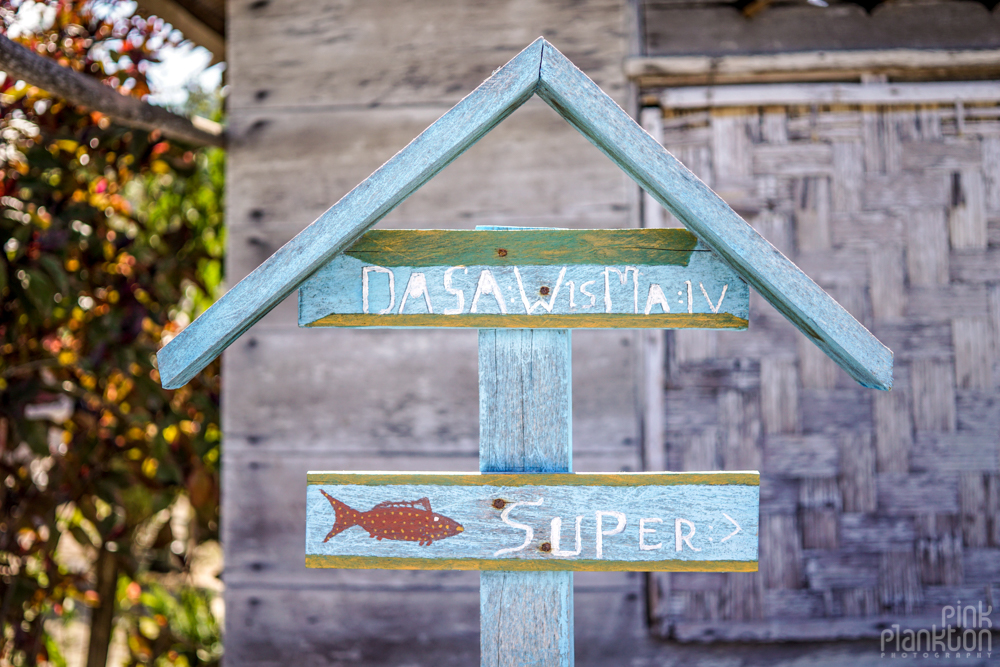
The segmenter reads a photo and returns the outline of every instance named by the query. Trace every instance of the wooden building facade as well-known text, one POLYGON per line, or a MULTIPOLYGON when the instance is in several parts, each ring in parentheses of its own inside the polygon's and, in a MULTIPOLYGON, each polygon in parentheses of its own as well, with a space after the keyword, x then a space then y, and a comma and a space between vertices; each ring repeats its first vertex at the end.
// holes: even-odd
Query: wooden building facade
MULTIPOLYGON (((578 471, 759 469, 761 473, 761 572, 754 574, 576 574, 576 633, 579 664, 657 664, 686 651, 684 642, 813 642, 876 637, 886 621, 916 628, 939 620, 942 605, 1000 601, 1000 123, 1000 14, 978 2, 894 3, 866 8, 854 3, 629 2, 618 0, 412 3, 279 0, 231 0, 225 25, 229 68, 229 280, 243 277, 538 35, 548 38, 689 167, 896 353, 895 389, 886 393, 861 389, 761 299, 753 299, 748 333, 587 331, 574 332, 574 469, 578 471)), ((290 298, 233 345, 224 356, 224 523, 227 659, 236 664, 474 664, 479 651, 478 573, 307 570, 303 563, 306 470, 476 470, 478 454, 477 338, 474 331, 301 330, 290 298)), ((384 228, 470 228, 476 224, 609 228, 677 225, 595 148, 535 98, 378 224, 384 228)))

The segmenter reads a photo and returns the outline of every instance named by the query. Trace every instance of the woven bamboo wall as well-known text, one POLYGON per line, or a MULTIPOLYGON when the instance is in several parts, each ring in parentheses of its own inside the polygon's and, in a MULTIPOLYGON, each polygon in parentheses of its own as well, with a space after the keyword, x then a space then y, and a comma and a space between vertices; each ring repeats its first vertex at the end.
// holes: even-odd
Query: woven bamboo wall
POLYGON ((667 468, 676 470, 761 469, 761 571, 755 575, 686 573, 657 576, 655 612, 662 633, 682 640, 813 639, 876 636, 886 620, 917 627, 939 621, 942 604, 1000 602, 1000 517, 998 355, 1000 348, 1000 106, 713 109, 663 115, 663 143, 895 352, 895 388, 891 393, 861 389, 757 295, 751 304, 751 327, 747 333, 669 332, 665 395, 667 468))

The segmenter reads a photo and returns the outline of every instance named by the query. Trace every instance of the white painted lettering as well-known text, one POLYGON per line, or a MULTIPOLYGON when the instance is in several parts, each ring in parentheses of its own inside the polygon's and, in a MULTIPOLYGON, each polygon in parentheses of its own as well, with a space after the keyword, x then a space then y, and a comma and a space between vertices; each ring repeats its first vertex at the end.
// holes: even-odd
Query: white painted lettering
POLYGON ((714 304, 709 296, 707 291, 702 283, 699 283, 701 290, 707 301, 712 312, 717 314, 720 309, 728 288, 728 284, 724 285, 719 299, 718 303, 714 304))
POLYGON ((582 549, 581 524, 584 516, 577 516, 575 520, 575 551, 564 550, 560 549, 561 527, 561 517, 552 518, 550 532, 551 552, 553 556, 562 557, 570 557, 579 555, 582 549))
POLYGON ((653 528, 646 528, 646 523, 662 523, 662 519, 658 518, 641 518, 639 524, 639 546, 640 550, 656 550, 662 548, 662 543, 658 543, 654 545, 646 545, 644 539, 646 533, 654 533, 657 531, 653 528))
POLYGON ((694 551, 700 551, 700 549, 693 547, 690 540, 695 534, 696 530, 695 526, 691 521, 681 518, 677 518, 675 522, 675 550, 678 552, 682 551, 683 544, 687 544, 688 548, 694 551), (682 525, 689 527, 690 531, 686 535, 682 534, 682 525))
POLYGON ((653 307, 658 304, 661 306, 661 311, 665 313, 669 313, 670 309, 664 293, 660 285, 655 283, 651 283, 649 289, 644 314, 649 315, 653 307))
POLYGON ((612 313, 612 303, 609 277, 611 270, 618 274, 621 284, 625 286, 630 270, 633 274, 633 313, 637 315, 638 309, 638 276, 639 272, 637 267, 630 267, 626 266, 623 271, 613 267, 605 267, 604 272, 605 293, 604 300, 606 313, 612 313))
POLYGON ((494 553, 494 557, 523 550, 529 545, 533 538, 533 528, 528 525, 515 522, 508 518, 512 510, 521 505, 534 506, 539 506, 543 504, 544 498, 540 498, 536 501, 525 501, 512 503, 507 506, 501 514, 501 520, 506 524, 512 527, 525 531, 525 540, 520 546, 516 547, 501 549, 494 553))
POLYGON ((596 558, 603 558, 603 537, 619 534, 624 531, 626 524, 626 514, 616 511, 596 511, 596 558), (602 523, 605 516, 614 517, 617 519, 617 526, 613 529, 609 531, 604 531, 602 523))
POLYGON ((394 289, 394 275, 392 271, 383 267, 373 266, 364 266, 362 273, 362 289, 363 313, 369 314, 369 273, 374 272, 388 274, 389 300, 389 304, 386 308, 379 311, 379 315, 389 314, 393 310, 395 298, 394 289))
POLYGON ((575 309, 576 305, 574 301, 574 297, 575 285, 574 281, 571 280, 566 282, 569 290, 569 309, 575 309))
POLYGON ((443 281, 445 289, 448 293, 456 296, 458 302, 456 308, 448 308, 444 309, 443 314, 448 315, 454 315, 461 314, 464 309, 464 291, 460 289, 454 289, 452 282, 452 275, 456 270, 461 269, 467 276, 468 270, 465 266, 455 266, 450 268, 445 271, 443 281))
POLYGON ((725 513, 721 513, 725 518, 735 526, 735 530, 734 530, 728 535, 719 542, 723 543, 733 537, 742 530, 739 524, 731 517, 725 513))
POLYGON ((633 314, 638 314, 638 283, 639 271, 637 267, 626 267, 626 275, 630 269, 633 274, 633 314))
POLYGON ((520 291, 521 299, 527 315, 533 314, 534 310, 539 307, 543 308, 549 313, 551 313, 557 296, 566 272, 566 267, 563 267, 558 276, 556 284, 547 304, 543 298, 538 299, 533 305, 529 303, 518 267, 514 266, 515 277, 520 291))
POLYGON ((692 284, 690 280, 685 281, 687 288, 687 297, 688 313, 691 314, 693 313, 693 295, 692 284))
POLYGON ((476 313, 480 297, 484 294, 492 295, 497 303, 502 314, 506 315, 507 311, 502 292, 491 271, 487 269, 481 271, 477 285, 470 311, 472 313, 476 313))
POLYGON ((624 274, 614 267, 606 267, 603 272, 604 276, 605 296, 604 294, 605 313, 611 313, 612 305, 612 301, 610 291, 609 276, 609 272, 613 270, 619 275, 622 284, 625 284, 627 276, 627 270, 624 274))
POLYGON ((433 310, 429 294, 427 287, 425 273, 413 272, 410 276, 402 297, 399 309, 398 314, 402 315, 406 304, 407 298, 412 296, 415 300, 423 296, 428 313, 433 314, 433 310))
POLYGON ((590 305, 584 305, 583 308, 590 308, 596 305, 596 295, 591 293, 587 289, 588 286, 593 284, 597 281, 590 280, 592 281, 587 281, 581 284, 580 291, 582 295, 590 297, 590 305))

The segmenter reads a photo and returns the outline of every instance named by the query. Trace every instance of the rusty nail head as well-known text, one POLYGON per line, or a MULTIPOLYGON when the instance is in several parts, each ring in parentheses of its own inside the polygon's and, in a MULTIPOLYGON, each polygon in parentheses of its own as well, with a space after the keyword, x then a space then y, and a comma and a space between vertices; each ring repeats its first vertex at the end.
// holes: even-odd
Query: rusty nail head
POLYGON ((551 545, 549 542, 545 542, 540 545, 540 547, 541 551, 546 552, 550 552, 551 550, 551 545))
POLYGON ((501 257, 506 257, 508 253, 506 249, 504 248, 499 248, 497 251, 498 256, 501 257))
POLYGON ((539 291, 540 294, 544 296, 549 294, 550 290, 551 289, 547 286, 542 286, 539 291))
POLYGON ((495 499, 492 503, 493 507, 497 509, 502 509, 505 507, 506 503, 503 499, 497 498, 499 499, 495 499))

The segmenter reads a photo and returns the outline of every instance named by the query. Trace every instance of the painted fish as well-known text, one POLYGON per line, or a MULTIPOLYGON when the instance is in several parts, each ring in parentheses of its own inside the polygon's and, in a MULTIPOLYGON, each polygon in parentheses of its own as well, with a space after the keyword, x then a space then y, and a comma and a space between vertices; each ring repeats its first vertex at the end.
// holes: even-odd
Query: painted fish
POLYGON ((389 501, 380 503, 367 512, 359 512, 321 490, 334 509, 336 518, 334 525, 324 540, 324 543, 341 532, 353 526, 361 526, 371 537, 379 540, 386 539, 418 542, 420 546, 429 546, 433 541, 443 539, 461 533, 464 529, 460 524, 449 518, 433 512, 428 498, 422 498, 416 501, 393 502, 389 501))

